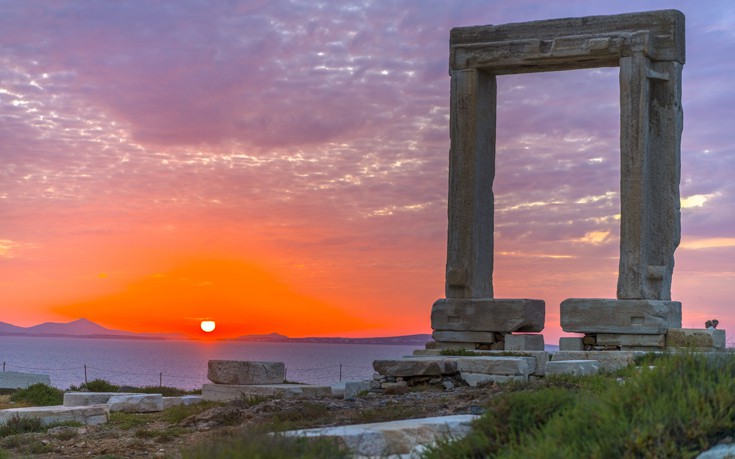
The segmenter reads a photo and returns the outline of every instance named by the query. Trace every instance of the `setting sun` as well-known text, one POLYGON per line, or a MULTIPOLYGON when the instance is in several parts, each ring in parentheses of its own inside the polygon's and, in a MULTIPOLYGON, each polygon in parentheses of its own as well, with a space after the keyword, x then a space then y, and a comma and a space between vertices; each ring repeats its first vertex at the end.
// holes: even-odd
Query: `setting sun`
POLYGON ((205 320, 201 322, 200 326, 203 331, 208 333, 213 331, 215 329, 216 325, 214 321, 210 320, 205 320))

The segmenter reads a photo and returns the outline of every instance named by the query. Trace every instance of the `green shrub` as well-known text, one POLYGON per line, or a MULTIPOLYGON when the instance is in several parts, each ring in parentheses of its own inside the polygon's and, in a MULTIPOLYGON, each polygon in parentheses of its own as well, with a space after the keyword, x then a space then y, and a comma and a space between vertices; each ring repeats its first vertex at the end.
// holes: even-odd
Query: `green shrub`
POLYGON ((34 406, 46 406, 61 405, 63 402, 63 391, 60 390, 42 383, 37 383, 31 385, 24 389, 20 389, 11 396, 11 400, 15 402, 26 402, 34 406))
POLYGON ((108 381, 101 379, 97 379, 84 383, 83 383, 78 386, 70 386, 68 391, 77 391, 86 389, 91 392, 118 392, 120 388, 118 385, 113 384, 108 381))
POLYGON ((671 457, 690 458, 707 449, 732 432, 735 419, 735 357, 686 354, 657 357, 655 369, 626 368, 621 382, 613 374, 607 377, 608 384, 602 389, 599 376, 592 384, 581 383, 565 393, 558 388, 542 388, 539 393, 556 390, 561 402, 556 406, 545 396, 519 392, 500 397, 467 438, 454 443, 445 443, 434 449, 427 457, 455 458, 482 457, 512 458, 621 457, 650 458, 671 457))

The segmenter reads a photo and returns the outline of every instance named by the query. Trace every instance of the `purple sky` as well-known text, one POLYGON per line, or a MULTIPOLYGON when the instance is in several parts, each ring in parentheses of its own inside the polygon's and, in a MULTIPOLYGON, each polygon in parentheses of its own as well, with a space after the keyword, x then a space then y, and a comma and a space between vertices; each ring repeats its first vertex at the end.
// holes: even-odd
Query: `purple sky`
MULTIPOLYGON (((163 275, 193 259, 236 259, 273 274, 295 291, 328 304, 350 317, 332 331, 365 334, 429 332, 429 306, 442 295, 445 257, 449 87, 448 42, 451 27, 674 8, 686 14, 687 62, 684 68, 682 164, 682 244, 676 254, 673 299, 683 301, 684 326, 701 327, 707 318, 718 317, 724 329, 735 323, 731 305, 735 283, 735 2, 729 1, 339 1, 0 1, 0 320, 23 325, 84 315, 95 321, 95 310, 79 304, 102 304, 137 280, 163 275)), ((546 299, 548 343, 558 336, 558 304, 564 297, 615 297, 618 258, 619 122, 617 68, 499 77, 495 295, 546 299)), ((131 314, 99 314, 96 320, 116 328, 166 330, 166 325, 131 314)), ((219 316, 214 302, 203 316, 219 316)))

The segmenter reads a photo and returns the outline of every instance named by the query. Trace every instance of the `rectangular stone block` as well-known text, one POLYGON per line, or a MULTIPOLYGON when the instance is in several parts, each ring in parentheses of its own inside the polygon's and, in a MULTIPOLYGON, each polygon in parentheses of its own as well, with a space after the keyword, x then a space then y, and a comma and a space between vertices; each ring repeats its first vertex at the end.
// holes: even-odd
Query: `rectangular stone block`
POLYGON ((0 389, 21 389, 26 388, 32 384, 41 383, 48 385, 51 384, 49 375, 15 372, 6 371, 8 372, 0 372, 0 389))
POLYGON ((370 388, 368 382, 364 381, 350 381, 345 383, 345 389, 343 395, 345 399, 353 399, 359 395, 362 392, 368 391, 370 388))
POLYGON ((681 328, 681 303, 672 301, 656 300, 627 300, 574 298, 565 300, 560 305, 560 321, 562 328, 565 332, 596 334, 602 333, 611 334, 645 334, 656 335, 665 334, 669 328, 681 328))
POLYGON ((645 355, 647 352, 639 351, 560 351, 551 355, 552 359, 550 363, 556 361, 583 360, 593 360, 598 361, 600 370, 609 371, 615 371, 635 364, 635 357, 645 355))
POLYGON ((583 338, 579 337, 561 337, 559 340, 559 351, 584 351, 583 338))
POLYGON ((88 406, 107 403, 111 397, 121 395, 135 395, 132 393, 108 392, 65 392, 63 399, 63 406, 88 406))
POLYGON ((600 366, 599 362, 595 360, 567 360, 563 361, 552 361, 547 364, 546 375, 562 375, 587 376, 597 374, 600 366))
POLYGON ((633 347, 639 347, 662 348, 665 346, 665 339, 666 335, 662 334, 651 335, 635 334, 597 334, 596 339, 596 345, 616 345, 624 347, 622 348, 633 347))
POLYGON ((248 385, 203 384, 202 389, 202 396, 203 400, 208 401, 225 402, 246 399, 253 396, 290 398, 291 397, 331 397, 332 391, 331 386, 318 386, 295 384, 248 385))
POLYGON ((431 318, 431 323, 433 330, 444 331, 474 331, 497 332, 539 332, 543 330, 545 318, 545 304, 543 300, 527 299, 504 299, 488 298, 478 299, 448 298, 437 300, 432 307, 431 318))
POLYGON ((219 384, 226 384, 241 385, 252 384, 256 385, 269 384, 280 384, 284 382, 285 378, 285 366, 284 362, 250 361, 217 360, 210 360, 208 363, 208 379, 214 383, 219 384))
POLYGON ((395 360, 374 360, 373 367, 375 371, 382 375, 398 377, 417 376, 437 376, 443 373, 442 359, 399 359, 395 360))
POLYGON ((525 375, 500 375, 477 373, 461 372, 460 376, 469 386, 474 387, 488 383, 502 384, 512 381, 525 382, 529 382, 529 376, 525 375))
POLYGON ((457 368, 460 372, 489 374, 500 375, 522 375, 527 376, 535 372, 536 366, 536 360, 531 357, 490 356, 484 356, 480 357, 458 357, 457 368))
POLYGON ((444 342, 477 343, 495 343, 495 336, 494 332, 478 331, 435 331, 432 333, 432 337, 435 341, 444 342))
MULTIPOLYGON (((514 356, 526 356, 534 358, 536 361, 536 367, 534 373, 536 375, 541 376, 545 374, 545 368, 546 364, 550 359, 550 354, 546 351, 513 351, 514 356)), ((440 355, 441 350, 430 350, 428 349, 424 350, 418 349, 413 352, 413 356, 436 356, 440 355)), ((506 351, 476 350, 477 353, 484 356, 506 356, 506 351)))
POLYGON ((719 349, 725 349, 726 345, 726 334, 725 330, 709 329, 691 329, 673 328, 668 330, 665 339, 666 347, 712 348, 719 349))
POLYGON ((107 403, 110 412, 142 413, 159 412, 163 410, 163 398, 161 394, 130 394, 128 395, 117 395, 110 397, 107 403))
POLYGON ((73 407, 61 406, 48 406, 6 409, 0 411, 0 425, 4 424, 13 417, 18 417, 22 419, 40 419, 43 425, 47 425, 68 422, 77 422, 88 425, 98 425, 108 422, 109 416, 109 408, 105 405, 94 405, 90 406, 73 407))
POLYGON ((505 351, 527 350, 540 351, 544 351, 544 337, 540 334, 507 334, 505 337, 505 351))
POLYGON ((469 350, 473 351, 477 348, 477 344, 473 343, 447 342, 434 341, 430 341, 426 343, 425 348, 428 350, 435 350, 439 351, 444 350, 469 350))
POLYGON ((163 406, 164 410, 176 406, 187 406, 196 404, 204 402, 202 396, 198 395, 184 395, 186 396, 181 396, 163 397, 163 406))

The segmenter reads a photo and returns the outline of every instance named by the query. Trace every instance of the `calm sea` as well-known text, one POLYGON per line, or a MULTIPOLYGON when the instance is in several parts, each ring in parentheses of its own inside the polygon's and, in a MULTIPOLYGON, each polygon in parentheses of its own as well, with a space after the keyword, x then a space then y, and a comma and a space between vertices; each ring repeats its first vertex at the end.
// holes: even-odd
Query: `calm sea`
POLYGON ((6 371, 12 371, 49 374, 53 386, 64 389, 84 382, 86 365, 87 380, 104 379, 119 385, 157 385, 162 381, 163 385, 190 389, 199 388, 207 381, 207 361, 212 359, 278 361, 286 363, 287 380, 315 384, 331 384, 340 381, 340 365, 342 381, 369 379, 373 375, 372 360, 398 358, 411 354, 417 346, 391 345, 276 343, 218 342, 129 340, 119 339, 39 338, 0 336, 0 364, 4 364, 6 371))

